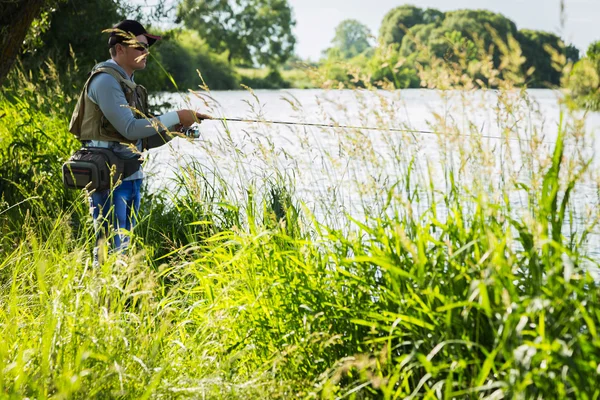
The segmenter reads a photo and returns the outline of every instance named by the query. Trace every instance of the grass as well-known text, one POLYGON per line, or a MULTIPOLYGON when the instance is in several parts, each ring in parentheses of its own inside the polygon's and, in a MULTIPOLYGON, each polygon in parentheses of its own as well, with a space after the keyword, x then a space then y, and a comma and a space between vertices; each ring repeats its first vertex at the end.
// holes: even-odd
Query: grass
MULTIPOLYGON (((0 319, 0 392, 5 398, 380 398, 598 398, 600 291, 590 272, 598 265, 588 244, 598 229, 598 206, 585 209, 571 202, 587 192, 586 200, 597 206, 598 177, 582 117, 565 114, 549 139, 533 122, 537 107, 525 91, 516 90, 510 81, 495 82, 496 105, 492 110, 500 140, 485 140, 476 124, 451 119, 453 106, 470 114, 484 107, 467 95, 491 95, 485 88, 476 91, 482 74, 498 75, 483 64, 469 67, 470 79, 459 58, 455 63, 435 63, 420 76, 429 86, 453 89, 440 92, 450 110, 432 123, 433 137, 380 135, 386 146, 377 146, 376 137, 364 131, 338 129, 309 135, 303 130, 294 131, 301 149, 318 153, 310 174, 323 172, 332 188, 315 188, 320 206, 311 207, 295 193, 292 174, 279 163, 281 154, 267 127, 257 128, 258 137, 237 138, 225 127, 217 147, 204 147, 213 164, 189 163, 178 171, 173 190, 144 197, 142 217, 127 255, 111 255, 100 268, 92 268, 90 258, 93 234, 83 195, 64 191, 54 173, 75 145, 66 130, 68 106, 46 108, 15 88, 2 97, 3 120, 0 129, 1 180, 0 319), (360 213, 340 213, 331 206, 352 189, 360 195, 353 205, 360 213), (347 169, 336 156, 313 145, 316 138, 331 140, 356 169, 347 169), (225 180, 222 165, 233 166, 239 186, 225 180), (21 144, 44 160, 37 163, 28 151, 15 152, 21 144), (257 170, 246 167, 252 156, 261 159, 257 170), (349 170, 350 180, 335 180, 349 170)), ((385 128, 402 117, 388 93, 355 93, 359 105, 377 98, 377 115, 360 106, 357 117, 385 128)), ((519 58, 506 56, 506 69, 519 58)), ((339 113, 355 111, 338 103, 339 113)))

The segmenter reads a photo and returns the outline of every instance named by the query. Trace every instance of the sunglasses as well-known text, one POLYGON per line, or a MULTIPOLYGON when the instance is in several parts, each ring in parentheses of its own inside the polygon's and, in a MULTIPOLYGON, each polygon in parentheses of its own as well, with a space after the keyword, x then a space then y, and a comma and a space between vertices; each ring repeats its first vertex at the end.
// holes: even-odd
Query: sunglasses
POLYGON ((143 52, 144 50, 148 50, 150 45, 148 43, 138 42, 137 42, 135 46, 131 46, 132 48, 143 52))

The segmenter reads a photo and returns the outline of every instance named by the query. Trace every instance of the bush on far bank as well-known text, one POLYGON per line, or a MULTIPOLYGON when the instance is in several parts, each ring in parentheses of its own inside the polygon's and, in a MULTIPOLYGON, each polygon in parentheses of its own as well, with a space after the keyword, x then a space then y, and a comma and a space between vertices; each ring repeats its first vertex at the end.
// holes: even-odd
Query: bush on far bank
POLYGON ((195 32, 175 30, 164 33, 162 40, 152 47, 150 61, 145 70, 136 73, 136 80, 147 88, 150 92, 167 91, 185 91, 189 89, 196 90, 205 84, 212 90, 230 90, 239 88, 239 77, 234 68, 228 63, 226 54, 216 54, 195 32))
POLYGON ((586 57, 575 64, 570 72, 565 75, 563 86, 568 89, 569 95, 575 106, 587 109, 593 111, 600 111, 600 40, 589 46, 586 57))

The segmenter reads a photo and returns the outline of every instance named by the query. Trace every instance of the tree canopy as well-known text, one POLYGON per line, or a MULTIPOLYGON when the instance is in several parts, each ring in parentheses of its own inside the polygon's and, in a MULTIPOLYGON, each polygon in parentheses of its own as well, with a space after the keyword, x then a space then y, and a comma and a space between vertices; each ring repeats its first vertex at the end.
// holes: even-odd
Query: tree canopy
POLYGON ((600 60, 600 40, 592 43, 589 46, 586 53, 587 57, 591 59, 592 60, 600 60))
POLYGON ((143 83, 149 91, 165 91, 197 89, 202 82, 197 71, 200 71, 203 80, 212 90, 227 90, 239 88, 239 77, 237 77, 233 68, 227 61, 224 55, 218 55, 211 51, 207 44, 199 38, 197 32, 185 30, 183 31, 172 31, 161 33, 162 39, 151 47, 152 62, 148 63, 147 67, 143 70, 136 72, 136 80, 143 83), (165 75, 165 71, 169 72, 169 76, 165 75))
POLYGON ((48 25, 30 45, 27 51, 23 53, 22 59, 27 69, 37 71, 47 60, 52 60, 56 65, 60 73, 64 72, 73 54, 76 58, 80 71, 71 79, 75 82, 82 80, 96 62, 103 61, 109 57, 107 41, 109 37, 101 32, 125 18, 129 10, 124 3, 113 0, 96 0, 82 4, 70 1, 58 3, 48 17, 48 25), (85 21, 85 29, 82 28, 82 21, 85 21))
MULTIPOLYGON (((371 47, 371 34, 367 26, 356 20, 345 20, 338 25, 331 47, 321 65, 325 71, 333 71, 335 76, 326 79, 359 82, 353 76, 360 73, 365 79, 401 87, 420 87, 420 67, 431 65, 437 59, 464 69, 469 77, 485 81, 478 70, 487 58, 484 53, 491 52, 493 68, 499 68, 503 59, 503 43, 509 43, 515 55, 519 83, 533 87, 547 87, 561 84, 563 71, 557 69, 556 58, 576 62, 580 52, 572 46, 565 45, 556 34, 517 28, 514 22, 500 14, 484 10, 460 10, 448 12, 405 5, 390 10, 383 19, 379 34, 379 46, 371 47), (350 66, 351 74, 343 70, 350 66)), ((151 55, 158 63, 150 63, 147 70, 141 73, 155 90, 173 89, 171 77, 184 87, 194 87, 199 83, 198 68, 211 88, 236 88, 241 78, 241 67, 267 66, 270 71, 283 66, 294 56, 295 39, 292 30, 295 23, 288 0, 178 0, 177 17, 186 27, 174 30, 152 48, 151 55), (192 48, 186 45, 186 41, 194 44, 192 48)), ((93 64, 108 57, 106 38, 101 32, 123 18, 140 19, 141 13, 126 0, 99 0, 91 2, 79 2, 62 0, 11 0, 0 3, 0 32, 4 33, 0 40, 0 82, 18 55, 26 71, 34 76, 51 60, 56 65, 59 75, 68 77, 62 84, 78 86, 93 64), (27 32, 15 24, 16 20, 30 25, 27 32), (78 69, 73 69, 73 54, 77 61, 78 69)), ((588 61, 600 64, 600 41, 588 48, 588 61)), ((164 5, 164 0, 158 0, 158 5, 164 5)), ((152 31, 147 21, 143 23, 152 31)), ((165 7, 157 7, 158 13, 165 7)))
POLYGON ((356 20, 344 20, 337 26, 335 36, 332 42, 333 46, 330 50, 336 51, 343 59, 349 59, 362 53, 371 47, 369 40, 371 36, 369 28, 365 25, 356 20))
POLYGON ((4 80, 14 63, 22 47, 23 42, 33 21, 39 14, 43 7, 49 2, 45 0, 15 0, 13 1, 4 1, 0 2, 0 86, 3 84, 4 80))
POLYGON ((596 41, 589 46, 585 57, 575 64, 570 74, 566 76, 563 82, 569 90, 570 97, 576 106, 594 111, 600 111, 600 41, 596 41))
POLYGON ((579 60, 579 51, 572 46, 565 46, 559 37, 551 33, 524 29, 518 32, 517 37, 526 60, 525 65, 526 70, 533 67, 534 71, 531 77, 532 81, 532 86, 544 86, 548 84, 558 85, 563 73, 552 66, 552 57, 548 50, 550 48, 560 51, 564 48, 567 57, 570 61, 575 62, 579 60))
POLYGON ((290 6, 286 0, 183 0, 178 9, 178 19, 184 22, 185 26, 198 32, 211 48, 220 52, 229 51, 229 60, 252 65, 264 65, 273 66, 283 64, 293 53, 295 42, 295 38, 291 30, 295 24, 290 6))
POLYGON ((480 56, 479 51, 491 51, 495 68, 501 64, 501 51, 499 42, 508 43, 512 37, 521 48, 522 54, 525 60, 522 66, 523 73, 531 72, 526 84, 536 87, 545 87, 559 84, 562 73, 553 67, 551 49, 563 54, 570 61, 576 62, 579 58, 576 47, 564 45, 559 37, 550 33, 523 29, 519 31, 514 22, 500 14, 485 10, 460 10, 443 13, 433 9, 423 10, 414 6, 401 6, 392 10, 384 17, 380 31, 380 43, 385 46, 397 46, 402 57, 410 57, 425 63, 433 57, 444 59, 450 61, 454 59, 457 49, 471 61, 476 61, 480 56))
MULTIPOLYGON (((403 35, 401 42, 393 42, 400 44, 402 54, 408 54, 415 49, 414 38, 429 48, 433 56, 441 58, 448 57, 455 45, 459 44, 466 47, 473 47, 475 40, 483 41, 483 46, 487 49, 493 42, 492 31, 502 40, 506 42, 508 35, 514 36, 517 31, 515 24, 500 14, 485 10, 459 10, 446 13, 430 22, 413 25, 409 31, 409 35, 403 35)), ((497 49, 495 57, 498 58, 497 49)), ((434 10, 429 10, 430 14, 434 10)))
MULTIPOLYGON (((424 23, 424 14, 422 9, 411 5, 405 5, 393 9, 385 15, 380 30, 379 37, 382 44, 387 45, 394 43, 401 43, 407 29, 409 29, 414 26, 424 23)), ((437 12, 441 15, 443 13, 437 12)))

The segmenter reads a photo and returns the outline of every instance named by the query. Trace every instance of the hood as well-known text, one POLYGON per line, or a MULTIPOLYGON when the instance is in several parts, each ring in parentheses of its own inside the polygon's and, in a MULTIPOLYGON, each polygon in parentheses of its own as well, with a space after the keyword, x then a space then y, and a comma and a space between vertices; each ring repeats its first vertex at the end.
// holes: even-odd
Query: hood
POLYGON ((106 67, 111 68, 115 70, 126 79, 129 80, 133 81, 133 77, 129 77, 122 67, 119 66, 116 62, 111 59, 104 62, 99 63, 93 67, 92 72, 93 72, 97 69, 102 67, 106 67))

